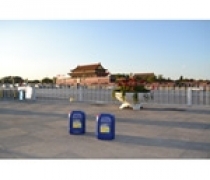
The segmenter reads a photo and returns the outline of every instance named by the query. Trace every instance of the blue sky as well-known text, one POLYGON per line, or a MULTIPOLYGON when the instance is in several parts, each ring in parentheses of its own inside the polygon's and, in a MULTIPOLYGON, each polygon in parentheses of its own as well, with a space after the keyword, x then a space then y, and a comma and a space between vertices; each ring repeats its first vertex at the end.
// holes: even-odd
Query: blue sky
POLYGON ((30 79, 40 79, 47 76, 52 77, 61 74, 66 74, 78 65, 97 63, 99 62, 112 73, 134 73, 153 72, 157 75, 161 74, 166 78, 178 79, 181 75, 187 78, 202 79, 210 79, 210 21, 192 20, 123 20, 85 20, 81 21, 77 20, 54 20, 50 21, 38 20, 30 20, 26 21, 14 20, 13 21, 5 20, 0 22, 0 63, 1 65, 0 78, 9 75, 18 75, 30 79))

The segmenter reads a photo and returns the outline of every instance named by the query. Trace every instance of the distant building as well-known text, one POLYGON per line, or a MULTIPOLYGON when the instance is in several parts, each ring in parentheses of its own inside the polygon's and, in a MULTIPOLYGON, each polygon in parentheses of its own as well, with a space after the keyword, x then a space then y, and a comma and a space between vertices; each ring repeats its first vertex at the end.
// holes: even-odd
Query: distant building
POLYGON ((84 85, 98 85, 96 84, 102 85, 106 85, 110 84, 110 78, 108 70, 104 68, 101 64, 102 63, 95 63, 97 64, 79 65, 76 68, 72 69, 70 73, 67 74, 71 76, 69 77, 57 77, 56 82, 56 84, 61 85, 79 85, 77 84, 84 85))
POLYGON ((108 75, 109 74, 107 70, 108 69, 102 68, 104 67, 100 64, 102 63, 96 63, 98 64, 83 65, 79 65, 69 73, 68 74, 73 78, 79 78, 96 77, 104 77, 108 75))

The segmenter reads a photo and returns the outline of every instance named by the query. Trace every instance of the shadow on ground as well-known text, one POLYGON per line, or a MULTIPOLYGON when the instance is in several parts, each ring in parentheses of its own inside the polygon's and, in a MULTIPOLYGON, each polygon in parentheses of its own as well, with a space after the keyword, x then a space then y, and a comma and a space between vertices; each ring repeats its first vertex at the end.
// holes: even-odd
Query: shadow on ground
POLYGON ((121 118, 117 118, 117 123, 120 122, 125 123, 129 123, 145 125, 157 126, 166 127, 184 128, 187 129, 210 129, 210 123, 194 122, 189 122, 177 121, 170 120, 172 121, 159 121, 161 120, 156 121, 148 119, 129 119, 121 118))
POLYGON ((116 139, 114 141, 125 144, 129 144, 143 146, 149 146, 164 147, 176 149, 196 150, 200 151, 204 151, 209 152, 210 150, 210 143, 197 142, 187 141, 178 140, 172 139, 151 138, 147 138, 139 136, 122 135, 120 134, 118 135, 116 135, 116 139))
POLYGON ((147 107, 142 109, 144 110, 142 111, 154 111, 156 112, 161 111, 165 112, 163 111, 170 111, 168 112, 173 111, 171 112, 175 111, 180 112, 184 112, 196 114, 205 114, 210 115, 210 108, 209 110, 207 109, 197 109, 181 108, 155 108, 147 107))

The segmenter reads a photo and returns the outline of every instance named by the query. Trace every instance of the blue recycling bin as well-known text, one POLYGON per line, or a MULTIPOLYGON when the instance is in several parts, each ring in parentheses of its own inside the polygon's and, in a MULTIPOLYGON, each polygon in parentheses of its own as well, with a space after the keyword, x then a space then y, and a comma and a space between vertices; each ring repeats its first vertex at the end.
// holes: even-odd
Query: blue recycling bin
POLYGON ((98 139, 105 140, 111 140, 115 138, 115 116, 111 114, 100 114, 100 115, 96 117, 96 135, 98 139))
POLYGON ((19 100, 24 100, 25 98, 25 91, 23 90, 19 90, 19 100))
POLYGON ((82 111, 72 111, 69 115, 69 133, 72 134, 77 135, 81 134, 85 134, 86 130, 86 116, 84 112, 82 111))

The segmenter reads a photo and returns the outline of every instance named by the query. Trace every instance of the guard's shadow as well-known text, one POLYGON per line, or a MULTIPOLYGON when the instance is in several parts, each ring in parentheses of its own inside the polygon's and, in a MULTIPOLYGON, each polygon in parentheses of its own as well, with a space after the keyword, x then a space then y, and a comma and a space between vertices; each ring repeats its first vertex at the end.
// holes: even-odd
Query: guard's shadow
POLYGON ((133 119, 117 118, 117 122, 115 123, 126 123, 130 124, 147 125, 155 126, 168 127, 176 128, 193 129, 210 129, 210 125, 209 123, 195 122, 187 122, 174 120, 166 121, 157 120, 145 119, 133 119))
POLYGON ((133 136, 127 135, 117 134, 115 139, 114 141, 119 143, 143 146, 147 146, 162 147, 170 148, 174 149, 178 149, 193 150, 204 151, 209 152, 210 150, 210 143, 196 142, 191 141, 187 141, 172 139, 153 138, 149 138, 140 136, 133 136))
POLYGON ((149 107, 145 107, 141 109, 144 111, 179 111, 182 112, 187 110, 183 108, 175 108, 171 107, 165 108, 155 108, 149 107))
POLYGON ((142 109, 144 110, 142 111, 152 111, 150 112, 154 111, 152 112, 156 111, 156 112, 160 111, 167 112, 165 111, 171 112, 169 111, 173 112, 173 111, 186 113, 199 114, 205 114, 210 115, 210 110, 208 109, 201 109, 197 108, 199 109, 182 108, 173 108, 167 107, 169 108, 165 107, 167 108, 156 108, 150 107, 146 107, 142 109))

